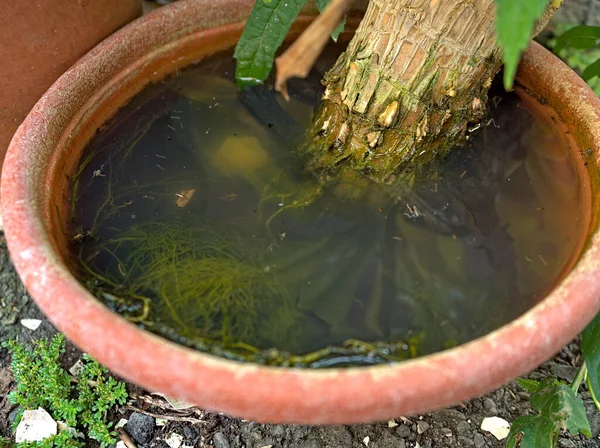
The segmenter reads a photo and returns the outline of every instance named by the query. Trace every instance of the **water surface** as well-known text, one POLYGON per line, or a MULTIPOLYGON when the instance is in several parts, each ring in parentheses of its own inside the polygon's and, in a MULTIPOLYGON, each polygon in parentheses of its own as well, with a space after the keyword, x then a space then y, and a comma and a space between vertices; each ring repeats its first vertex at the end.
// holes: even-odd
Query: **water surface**
POLYGON ((75 182, 76 200, 73 205, 73 252, 78 263, 72 268, 102 301, 142 327, 179 342, 227 357, 274 364, 320 367, 337 365, 381 363, 431 353, 476 338, 514 319, 540 300, 564 273, 583 236, 586 223, 578 211, 585 200, 575 161, 556 128, 533 115, 515 94, 492 95, 489 118, 470 130, 468 142, 412 186, 380 187, 351 179, 319 184, 295 153, 321 92, 320 78, 339 50, 333 46, 308 79, 293 81, 290 90, 292 101, 288 104, 266 87, 239 94, 234 81, 234 62, 230 54, 219 54, 159 84, 148 87, 117 114, 90 144, 75 182))

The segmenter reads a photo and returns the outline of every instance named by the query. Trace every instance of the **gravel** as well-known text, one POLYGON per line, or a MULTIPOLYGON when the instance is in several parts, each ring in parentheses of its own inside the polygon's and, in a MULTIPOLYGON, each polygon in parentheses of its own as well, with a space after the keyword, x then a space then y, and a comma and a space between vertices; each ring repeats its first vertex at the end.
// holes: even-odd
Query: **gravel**
POLYGON ((144 444, 149 443, 152 439, 155 427, 155 419, 142 413, 133 412, 129 418, 126 429, 129 434, 137 443, 144 444))

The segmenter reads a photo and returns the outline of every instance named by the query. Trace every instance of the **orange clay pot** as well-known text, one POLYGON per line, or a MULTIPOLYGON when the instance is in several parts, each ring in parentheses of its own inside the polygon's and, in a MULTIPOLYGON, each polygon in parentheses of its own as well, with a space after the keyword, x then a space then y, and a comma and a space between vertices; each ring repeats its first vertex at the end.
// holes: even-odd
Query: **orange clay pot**
POLYGON ((14 133, 36 102, 57 78, 95 45, 126 24, 142 14, 142 0, 18 0, 3 2, 0 17, 0 123, 0 167, 10 141, 14 133))
MULTIPOLYGON (((600 309, 600 234, 598 229, 600 182, 598 163, 600 156, 600 101, 579 77, 551 53, 534 43, 525 54, 518 75, 519 93, 539 106, 540 113, 565 129, 564 138, 571 146, 586 188, 587 201, 581 205, 581 218, 589 222, 589 232, 580 258, 549 295, 524 315, 490 334, 450 350, 406 362, 378 366, 322 370, 277 368, 232 362, 179 346, 142 330, 107 309, 76 280, 64 264, 68 242, 60 211, 66 209, 70 174, 76 170, 82 150, 100 126, 124 103, 148 84, 209 54, 235 46, 254 0, 182 0, 142 18, 107 39, 66 72, 39 101, 15 135, 6 158, 1 201, 7 242, 16 267, 32 297, 52 322, 76 344, 119 375, 142 386, 206 408, 257 421, 320 424, 371 422, 440 408, 477 396, 535 368, 576 336, 600 309), (585 149, 586 164, 576 148, 585 149)), ((309 21, 304 16, 292 34, 309 21)))

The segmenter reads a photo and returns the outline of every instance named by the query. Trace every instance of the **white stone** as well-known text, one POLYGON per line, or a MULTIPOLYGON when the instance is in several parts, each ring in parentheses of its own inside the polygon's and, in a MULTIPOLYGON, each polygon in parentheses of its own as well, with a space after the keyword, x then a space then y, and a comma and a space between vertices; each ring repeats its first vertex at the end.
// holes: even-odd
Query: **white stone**
POLYGON ((503 440, 508 436, 510 429, 510 423, 503 419, 499 417, 487 417, 482 421, 481 428, 483 430, 489 432, 495 436, 499 440, 503 440))
POLYGON ((388 426, 389 428, 393 428, 399 426, 398 423, 393 420, 389 420, 388 422, 388 426))
POLYGON ((42 408, 38 408, 37 410, 25 410, 16 430, 15 439, 16 443, 30 442, 37 441, 41 441, 53 435, 57 434, 58 430, 57 422, 42 408))
POLYGON ((364 445, 368 447, 370 442, 370 437, 368 436, 366 436, 363 440, 364 445))
POLYGON ((20 324, 21 322, 21 325, 33 331, 37 330, 41 324, 42 321, 38 319, 21 319, 20 324))
POLYGON ((80 376, 83 370, 84 366, 84 365, 80 358, 77 362, 70 367, 69 372, 75 377, 76 377, 80 376))
POLYGON ((165 440, 165 441, 169 446, 171 448, 180 448, 183 442, 183 438, 184 437, 179 434, 175 433, 171 433, 165 440))
POLYGON ((125 427, 125 425, 129 422, 127 421, 129 420, 121 418, 117 424, 116 424, 114 428, 115 430, 120 428, 125 427))
POLYGON ((118 441, 116 445, 116 448, 127 448, 126 444, 122 441, 118 441))
POLYGON ((165 426, 168 422, 168 420, 163 418, 156 418, 155 420, 156 426, 165 426))

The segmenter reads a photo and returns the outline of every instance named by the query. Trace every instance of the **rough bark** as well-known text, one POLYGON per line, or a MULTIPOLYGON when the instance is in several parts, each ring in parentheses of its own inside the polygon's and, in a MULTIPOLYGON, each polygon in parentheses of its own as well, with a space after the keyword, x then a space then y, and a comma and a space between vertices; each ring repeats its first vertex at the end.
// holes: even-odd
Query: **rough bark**
POLYGON ((388 183, 413 177, 416 168, 445 154, 462 139, 471 126, 475 127, 484 115, 488 88, 501 66, 501 52, 495 40, 495 0, 371 0, 364 18, 348 48, 325 78, 326 90, 313 124, 312 140, 305 148, 311 168, 328 174, 340 167, 357 170, 380 182, 388 183))

